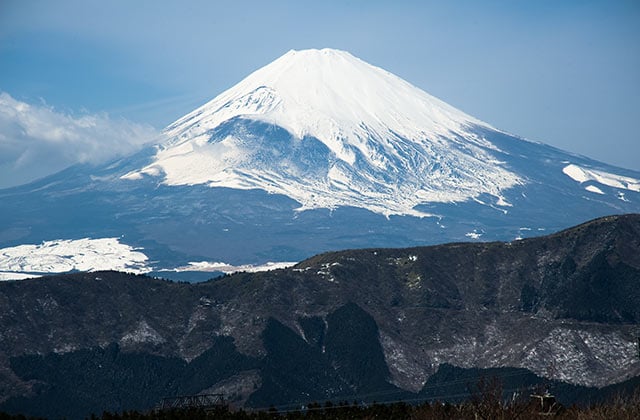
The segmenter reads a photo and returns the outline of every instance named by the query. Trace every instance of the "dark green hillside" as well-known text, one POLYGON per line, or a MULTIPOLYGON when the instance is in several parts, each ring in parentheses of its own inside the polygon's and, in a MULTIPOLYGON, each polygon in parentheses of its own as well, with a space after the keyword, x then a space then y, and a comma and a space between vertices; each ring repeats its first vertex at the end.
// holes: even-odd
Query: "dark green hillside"
POLYGON ((2 405, 2 409, 10 412, 25 413, 33 416, 82 418, 92 412, 132 410, 147 410, 152 408, 165 396, 194 394, 240 371, 252 369, 258 366, 257 361, 238 353, 229 337, 214 339, 211 348, 189 363, 175 357, 165 357, 144 353, 123 353, 117 344, 111 344, 105 348, 90 348, 63 354, 50 354, 45 356, 29 355, 11 358, 11 367, 18 376, 27 381, 35 381, 32 396, 12 398, 2 405))

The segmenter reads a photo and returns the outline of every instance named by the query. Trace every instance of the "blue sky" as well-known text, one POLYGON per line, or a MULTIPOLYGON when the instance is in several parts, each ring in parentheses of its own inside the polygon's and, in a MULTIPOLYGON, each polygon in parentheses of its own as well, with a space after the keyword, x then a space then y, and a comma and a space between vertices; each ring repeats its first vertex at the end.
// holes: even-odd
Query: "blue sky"
MULTIPOLYGON (((102 134, 114 126, 114 137, 134 134, 132 139, 119 139, 112 148, 98 148, 93 153, 97 158, 134 149, 164 126, 238 82, 242 78, 291 49, 331 47, 346 50, 368 62, 387 69, 450 104, 505 131, 623 167, 640 171, 640 136, 636 127, 640 119, 640 2, 634 1, 333 1, 316 2, 294 1, 117 1, 67 0, 52 1, 0 0, 0 93, 0 111, 26 104, 45 115, 50 125, 80 118, 96 118, 102 134)), ((33 163, 54 149, 50 140, 39 140, 36 132, 11 140, 28 129, 14 121, 14 112, 0 117, 0 181, 0 186, 20 182, 14 159, 33 163)), ((76 161, 88 161, 93 149, 89 142, 71 141, 55 146, 69 149, 57 166, 76 161), (80 148, 82 157, 71 152, 80 148)), ((75 138, 91 136, 88 131, 73 131, 75 138)), ((106 142, 104 134, 91 141, 106 142)), ((43 171, 54 169, 40 164, 43 171)))

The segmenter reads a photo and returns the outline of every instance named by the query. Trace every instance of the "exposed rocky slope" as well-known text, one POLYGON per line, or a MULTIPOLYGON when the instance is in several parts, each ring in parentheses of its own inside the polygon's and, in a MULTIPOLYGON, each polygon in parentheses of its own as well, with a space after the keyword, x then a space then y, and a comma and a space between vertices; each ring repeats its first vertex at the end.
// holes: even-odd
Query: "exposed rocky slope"
MULTIPOLYGON (((461 243, 419 248, 353 250, 318 255, 291 268, 263 273, 242 273, 199 284, 185 284, 114 272, 80 273, 0 284, 0 390, 6 408, 58 400, 69 390, 103 382, 127 391, 128 398, 111 396, 109 407, 130 408, 146 383, 163 384, 145 403, 161 394, 186 393, 208 390, 235 390, 238 399, 254 406, 301 402, 317 399, 389 394, 398 399, 419 391, 442 363, 468 368, 511 367, 525 368, 538 375, 580 385, 599 386, 620 382, 640 372, 635 342, 640 315, 640 214, 601 218, 553 235, 505 243, 461 243), (96 361, 105 359, 110 367, 105 373, 96 361)), ((94 391, 86 389, 86 399, 94 391)))

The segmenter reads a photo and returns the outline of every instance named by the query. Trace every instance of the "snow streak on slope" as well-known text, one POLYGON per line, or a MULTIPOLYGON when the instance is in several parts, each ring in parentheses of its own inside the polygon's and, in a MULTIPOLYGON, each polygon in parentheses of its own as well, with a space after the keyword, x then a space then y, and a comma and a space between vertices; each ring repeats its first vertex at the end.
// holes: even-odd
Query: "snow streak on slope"
POLYGON ((344 206, 355 206, 386 214, 421 214, 412 208, 421 203, 464 201, 485 193, 495 196, 498 204, 506 204, 501 192, 523 181, 494 157, 495 146, 473 130, 478 127, 493 130, 490 126, 452 107, 392 74, 362 61, 346 52, 326 49, 320 50, 291 51, 248 77, 208 103, 169 126, 165 132, 172 140, 159 148, 153 164, 123 176, 128 179, 137 179, 143 175, 164 176, 164 183, 171 185, 207 184, 211 186, 245 189, 257 188, 291 197, 302 204, 302 209, 344 206), (289 134, 276 141, 272 137, 283 129, 289 134))
MULTIPOLYGON (((563 173, 578 182, 583 183, 589 181, 594 181, 604 185, 620 189, 624 189, 637 192, 640 192, 640 180, 633 178, 610 173, 604 171, 586 168, 573 164, 569 164, 563 168, 563 173)), ((601 195, 602 191, 593 186, 590 190, 588 186, 585 188, 592 192, 596 188, 601 195)))
POLYGON ((22 245, 8 248, 0 249, 0 279, 5 280, 35 277, 39 274, 63 273, 73 271, 83 271, 116 270, 137 273, 145 273, 151 271, 147 266, 147 256, 131 247, 125 244, 120 243, 117 238, 107 238, 95 239, 86 238, 77 240, 60 240, 46 241, 38 245, 22 245), (24 274, 29 273, 34 275, 24 274))

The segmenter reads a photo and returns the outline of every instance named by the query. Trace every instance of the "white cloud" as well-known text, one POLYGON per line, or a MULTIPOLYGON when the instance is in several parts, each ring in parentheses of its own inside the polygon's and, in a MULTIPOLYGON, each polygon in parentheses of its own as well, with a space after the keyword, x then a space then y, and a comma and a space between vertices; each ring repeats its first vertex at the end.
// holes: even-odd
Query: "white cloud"
POLYGON ((56 172, 77 163, 90 163, 95 164, 138 151, 144 144, 159 140, 159 131, 148 125, 139 124, 123 119, 112 119, 106 114, 90 114, 74 115, 58 111, 45 104, 28 104, 15 99, 6 93, 0 91, 0 189, 22 184, 56 172))

